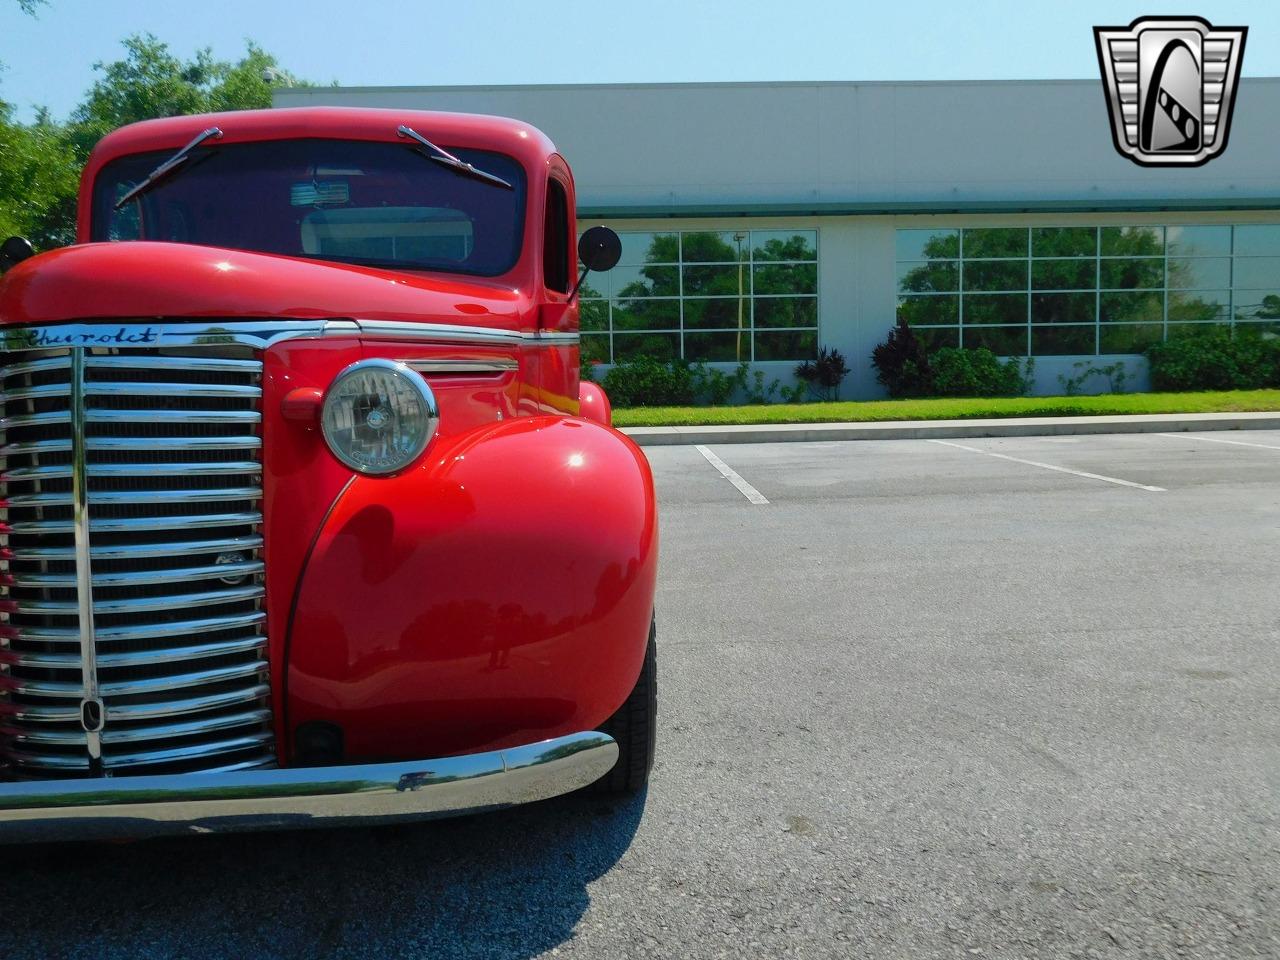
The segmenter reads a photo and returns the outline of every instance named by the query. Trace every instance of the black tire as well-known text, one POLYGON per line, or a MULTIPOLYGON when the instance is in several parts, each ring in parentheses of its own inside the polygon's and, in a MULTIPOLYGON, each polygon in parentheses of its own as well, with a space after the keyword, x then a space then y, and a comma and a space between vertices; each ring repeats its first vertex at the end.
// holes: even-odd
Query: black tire
POLYGON ((656 751, 657 678, 656 673, 656 620, 651 626, 646 653, 640 675, 633 690, 624 703, 599 729, 613 737, 619 748, 618 761, 610 772, 587 788, 588 792, 596 794, 628 794, 638 792, 646 786, 656 751))

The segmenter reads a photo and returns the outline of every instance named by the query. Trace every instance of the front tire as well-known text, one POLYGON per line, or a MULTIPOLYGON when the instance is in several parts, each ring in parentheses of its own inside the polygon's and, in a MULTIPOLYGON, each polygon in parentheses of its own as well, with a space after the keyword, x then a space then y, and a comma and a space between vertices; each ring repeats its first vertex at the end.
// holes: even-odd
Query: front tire
POLYGON ((619 748, 618 761, 610 772, 586 789, 590 792, 600 794, 628 794, 638 792, 646 786, 656 751, 657 678, 656 673, 656 620, 651 625, 646 653, 641 672, 634 688, 623 705, 598 729, 614 738, 619 748))

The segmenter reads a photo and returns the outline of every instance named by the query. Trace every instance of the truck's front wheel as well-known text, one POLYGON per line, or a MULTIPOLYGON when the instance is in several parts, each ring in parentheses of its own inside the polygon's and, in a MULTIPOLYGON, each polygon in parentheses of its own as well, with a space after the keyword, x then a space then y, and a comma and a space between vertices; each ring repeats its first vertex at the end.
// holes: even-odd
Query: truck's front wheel
POLYGON ((656 697, 656 619, 651 625, 646 653, 641 672, 634 689, 620 708, 600 727, 601 731, 613 737, 619 748, 619 759, 611 771, 587 789, 591 792, 605 794, 634 793, 644 788, 655 757, 657 704, 656 697))

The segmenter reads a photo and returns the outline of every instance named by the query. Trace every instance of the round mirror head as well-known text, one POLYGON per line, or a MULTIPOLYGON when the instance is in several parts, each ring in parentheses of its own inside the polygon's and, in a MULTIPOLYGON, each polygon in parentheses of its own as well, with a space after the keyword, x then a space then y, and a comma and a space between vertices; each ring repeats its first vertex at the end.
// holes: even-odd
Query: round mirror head
POLYGON ((0 246, 0 271, 4 271, 33 256, 35 251, 32 245, 25 237, 13 236, 4 241, 0 246))
POLYGON ((610 270, 618 263, 622 253, 621 241, 616 232, 606 226, 594 226, 585 231, 581 236, 578 245, 578 256, 584 267, 595 272, 602 272, 610 270))

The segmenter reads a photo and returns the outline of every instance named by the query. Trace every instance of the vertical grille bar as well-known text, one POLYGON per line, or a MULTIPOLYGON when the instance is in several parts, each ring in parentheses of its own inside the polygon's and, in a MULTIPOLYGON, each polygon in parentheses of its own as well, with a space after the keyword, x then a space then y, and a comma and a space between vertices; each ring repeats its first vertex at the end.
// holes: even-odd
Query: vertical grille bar
POLYGON ((84 378, 84 353, 82 348, 72 348, 69 357, 71 440, 72 517, 74 543, 79 639, 83 688, 80 709, 80 722, 85 731, 90 773, 101 773, 102 753, 101 733, 106 713, 99 695, 97 674, 90 544, 90 524, 85 439, 84 378))

